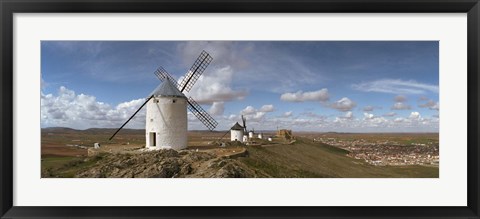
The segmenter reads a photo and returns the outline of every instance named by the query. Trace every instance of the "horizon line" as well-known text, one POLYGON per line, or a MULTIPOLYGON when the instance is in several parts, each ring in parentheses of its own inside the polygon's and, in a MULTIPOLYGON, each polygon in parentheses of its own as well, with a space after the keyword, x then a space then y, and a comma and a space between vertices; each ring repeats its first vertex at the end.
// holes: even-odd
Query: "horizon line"
MULTIPOLYGON (((431 132, 427 131, 423 132, 410 132, 404 131, 406 132, 398 131, 388 131, 384 132, 380 131, 372 132, 360 132, 350 131, 346 132, 342 131, 305 131, 307 130, 301 131, 296 131, 292 129, 288 129, 286 130, 291 130, 298 133, 310 132, 325 133, 331 133, 354 134, 358 134, 379 133, 390 133, 392 134, 396 133, 400 134, 413 133, 419 134, 417 133, 434 133, 439 134, 439 132, 431 132)), ((69 129, 77 131, 85 131, 91 129, 118 129, 116 128, 95 128, 78 129, 67 127, 41 127, 41 130, 46 129, 60 128, 63 129, 69 129)), ((211 131, 207 129, 205 130, 201 130, 195 129, 197 130, 188 130, 186 131, 191 131, 212 132, 226 132, 231 130, 215 130, 211 131)), ((255 131, 264 132, 275 132, 278 130, 257 130, 255 131)), ((122 130, 144 130, 146 129, 125 128, 122 130)))

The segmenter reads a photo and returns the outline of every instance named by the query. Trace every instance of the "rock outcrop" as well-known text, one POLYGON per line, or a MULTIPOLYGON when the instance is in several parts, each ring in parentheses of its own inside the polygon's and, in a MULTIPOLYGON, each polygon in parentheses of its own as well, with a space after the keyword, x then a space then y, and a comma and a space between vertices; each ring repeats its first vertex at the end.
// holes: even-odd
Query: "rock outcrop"
POLYGON ((244 164, 234 159, 223 157, 219 157, 214 154, 207 152, 198 152, 190 150, 186 150, 178 152, 174 150, 158 150, 139 153, 113 154, 99 154, 95 156, 87 158, 84 162, 95 162, 75 174, 75 177, 90 178, 161 178, 194 177, 203 178, 207 177, 224 178, 232 177, 241 178, 268 177, 268 176, 251 169, 244 164))

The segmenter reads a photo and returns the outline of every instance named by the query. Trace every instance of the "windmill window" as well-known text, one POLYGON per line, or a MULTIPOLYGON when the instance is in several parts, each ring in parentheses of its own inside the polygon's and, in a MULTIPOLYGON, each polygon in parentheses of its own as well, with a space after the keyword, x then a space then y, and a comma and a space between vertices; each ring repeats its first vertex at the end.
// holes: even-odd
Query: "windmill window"
POLYGON ((159 103, 159 100, 155 100, 155 103, 159 103))
POLYGON ((176 99, 173 99, 172 102, 175 103, 176 103, 176 99))

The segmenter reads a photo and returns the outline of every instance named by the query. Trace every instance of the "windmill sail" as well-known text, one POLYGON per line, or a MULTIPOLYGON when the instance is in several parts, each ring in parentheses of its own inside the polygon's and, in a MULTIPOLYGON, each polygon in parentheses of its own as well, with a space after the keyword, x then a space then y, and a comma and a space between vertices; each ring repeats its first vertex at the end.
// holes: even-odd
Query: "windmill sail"
POLYGON ((162 82, 168 79, 169 80, 177 87, 178 87, 178 83, 177 82, 164 68, 160 66, 154 73, 158 78, 162 82))
POLYGON ((247 133, 246 118, 245 119, 243 115, 242 114, 241 118, 243 122, 244 133, 247 133))
POLYGON ((215 121, 212 116, 209 115, 198 103, 193 100, 193 98, 189 97, 188 101, 187 99, 189 105, 187 106, 190 111, 207 127, 210 131, 214 130, 218 124, 219 123, 215 121))
POLYGON ((198 79, 208 66, 213 59, 206 51, 202 51, 201 53, 190 69, 185 76, 182 82, 180 83, 179 88, 181 92, 186 91, 188 92, 193 86, 198 79))
POLYGON ((128 122, 142 109, 151 98, 153 98, 153 95, 151 95, 140 107, 122 126, 118 129, 117 130, 109 139, 109 141, 114 138, 114 137, 128 122))
MULTIPOLYGON (((205 70, 213 59, 206 51, 202 51, 197 59, 189 70, 180 84, 162 67, 159 67, 154 73, 158 78, 161 81, 169 80, 176 85, 181 92, 186 91, 188 92, 193 86, 200 76, 205 70)), ((206 112, 203 108, 190 97, 187 101, 188 101, 187 107, 211 132, 218 124, 213 118, 213 117, 206 112)))

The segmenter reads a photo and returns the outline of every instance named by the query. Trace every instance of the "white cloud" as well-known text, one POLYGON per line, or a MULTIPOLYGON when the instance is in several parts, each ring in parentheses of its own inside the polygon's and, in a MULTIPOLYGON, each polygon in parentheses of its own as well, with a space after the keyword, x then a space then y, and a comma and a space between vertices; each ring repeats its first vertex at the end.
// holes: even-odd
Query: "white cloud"
POLYGON ((406 103, 407 99, 404 95, 398 95, 394 97, 394 101, 397 102, 390 108, 393 110, 407 110, 411 109, 411 107, 410 105, 406 103))
POLYGON ((384 126, 388 124, 389 120, 388 120, 383 117, 379 117, 374 115, 370 113, 363 113, 363 120, 361 126, 366 127, 373 127, 384 126))
POLYGON ((403 129, 406 131, 413 131, 411 130, 420 131, 438 131, 439 123, 439 119, 434 117, 428 118, 423 118, 419 112, 414 111, 410 113, 408 117, 402 118, 403 117, 398 117, 393 120, 392 127, 396 128, 397 129, 403 129))
POLYGON ((284 113, 283 112, 282 117, 283 117, 287 118, 292 116, 293 114, 293 112, 291 111, 289 111, 284 113))
MULTIPOLYGON (((244 99, 248 93, 244 90, 235 90, 231 87, 233 75, 233 70, 229 66, 222 68, 218 69, 214 69, 206 74, 201 75, 196 83, 189 92, 185 92, 187 96, 192 96, 195 100, 197 102, 201 104, 211 104, 214 102, 225 102, 244 99)), ((179 81, 183 81, 183 75, 179 80, 179 81)))
POLYGON ((228 119, 231 120, 240 120, 240 116, 234 114, 230 114, 232 115, 229 115, 228 119))
POLYGON ((257 110, 252 106, 247 106, 247 107, 242 110, 241 110, 240 114, 245 115, 251 115, 255 113, 256 113, 257 110))
MULTIPOLYGON (((99 127, 109 127, 111 128, 118 127, 124 122, 144 103, 145 99, 143 98, 121 103, 114 107, 102 102, 97 101, 95 97, 93 96, 82 94, 77 95, 74 91, 68 89, 62 86, 59 90, 57 95, 49 94, 41 94, 41 121, 42 127, 50 127, 59 126, 80 129, 99 127)), ((144 110, 141 110, 131 121, 127 127, 131 127, 140 128, 144 126, 145 116, 144 110)))
POLYGON ((339 100, 335 102, 330 105, 331 107, 340 111, 342 111, 344 112, 352 110, 356 105, 356 103, 349 99, 350 98, 344 97, 339 100))
POLYGON ((363 109, 363 111, 368 112, 370 112, 374 110, 374 107, 372 106, 365 106, 363 109))
POLYGON ((419 107, 423 108, 427 108, 433 110, 437 110, 438 112, 439 108, 439 103, 432 100, 427 99, 427 102, 424 103, 419 105, 419 107))
POLYGON ((364 114, 364 118, 367 119, 373 119, 374 117, 374 115, 373 114, 365 113, 364 114))
POLYGON ((254 115, 251 117, 249 118, 254 120, 256 121, 259 121, 263 119, 266 114, 266 112, 256 112, 255 115, 254 115))
POLYGON ((198 122, 198 120, 196 116, 190 111, 187 111, 187 119, 189 123, 193 122, 195 122, 193 123, 198 122))
MULTIPOLYGON (((259 122, 261 122, 265 121, 267 112, 265 112, 255 111, 255 112, 248 114, 243 114, 243 115, 247 122, 248 127, 252 127, 252 122, 253 124, 253 125, 258 126, 259 124, 259 122)), ((241 125, 241 116, 237 115, 230 115, 229 118, 229 120, 239 122, 241 125)))
POLYGON ((369 113, 364 113, 363 118, 359 119, 348 119, 343 116, 339 117, 335 117, 332 121, 327 123, 326 126, 329 131, 336 130, 343 131, 347 130, 365 132, 370 132, 399 131, 406 132, 429 131, 438 131, 439 120, 435 118, 428 119, 422 118, 418 112, 413 112, 406 118, 401 117, 389 119, 369 113))
POLYGON ((411 113, 408 118, 410 119, 417 120, 421 118, 420 113, 418 112, 411 112, 411 113))
POLYGON ((418 112, 411 112, 408 117, 404 118, 400 117, 398 117, 393 120, 395 124, 400 124, 400 123, 405 127, 411 128, 426 127, 433 126, 438 128, 438 120, 422 118, 421 114, 418 112))
MULTIPOLYGON (((344 124, 351 123, 353 121, 354 117, 352 112, 350 111, 346 112, 343 116, 339 116, 335 117, 335 118, 333 122, 334 123, 340 124, 344 124)), ((326 117, 321 117, 324 118, 326 117)))
MULTIPOLYGON (((247 90, 243 89, 234 88, 232 84, 234 79, 238 76, 239 71, 250 65, 250 62, 246 59, 252 51, 252 46, 254 45, 245 46, 240 49, 236 47, 234 42, 224 41, 190 41, 183 43, 178 43, 177 48, 178 56, 182 57, 182 60, 186 66, 190 66, 200 53, 203 50, 207 51, 211 56, 213 60, 205 72, 201 76, 188 94, 192 96, 199 104, 210 104, 214 102, 226 102, 244 99, 248 94, 247 90)), ((183 76, 180 76, 179 82, 183 81, 183 76)))
POLYGON ((394 122, 399 123, 406 121, 404 120, 406 119, 402 118, 398 117, 400 118, 396 118, 395 117, 394 122))
MULTIPOLYGON (((241 115, 244 115, 244 118, 251 122, 258 122, 263 121, 267 113, 273 112, 274 110, 274 106, 270 104, 271 105, 264 105, 259 109, 257 109, 252 106, 248 106, 246 107, 242 110, 240 112, 241 115)), ((234 120, 239 120, 240 116, 231 116, 233 115, 229 116, 234 120)))
POLYGON ((275 109, 273 105, 264 105, 258 110, 261 112, 273 112, 275 109))
POLYGON ((383 117, 379 117, 369 113, 364 113, 364 118, 362 122, 361 126, 366 127, 377 127, 381 126, 386 127, 387 124, 388 126, 389 121, 383 117))
POLYGON ((345 113, 344 118, 352 119, 353 117, 353 113, 350 111, 349 111, 345 113))
POLYGON ((388 121, 388 120, 383 117, 373 117, 365 121, 369 121, 368 122, 365 126, 370 127, 374 127, 383 126, 387 125, 388 121))
POLYGON ((342 117, 336 117, 333 122, 336 123, 341 123, 345 122, 346 119, 342 117))
POLYGON ((411 106, 405 103, 401 102, 398 102, 394 104, 391 108, 393 110, 407 110, 411 109, 411 106))
POLYGON ((216 116, 223 115, 224 111, 224 102, 214 102, 209 110, 209 113, 216 116))
POLYGON ((357 84, 352 85, 352 88, 358 90, 366 92, 379 92, 383 93, 406 94, 423 94, 429 92, 438 93, 439 90, 438 85, 434 85, 421 83, 411 80, 405 81, 407 80, 393 79, 383 79, 379 80, 357 84))
MULTIPOLYGON (((192 90, 186 94, 192 96, 199 104, 211 104, 214 102, 226 102, 244 99, 248 94, 247 90, 233 88, 232 84, 236 72, 240 69, 249 65, 243 54, 246 50, 235 49, 233 48, 234 44, 232 42, 224 41, 215 41, 211 42, 205 41, 189 41, 187 42, 177 44, 177 56, 181 57, 184 65, 189 67, 195 61, 202 50, 207 51, 213 59, 210 65, 200 77, 192 89, 192 90)), ((181 76, 178 81, 181 82, 185 76, 181 76)))
POLYGON ((317 101, 324 102, 328 100, 329 100, 329 95, 328 90, 325 88, 320 90, 307 92, 299 91, 295 93, 285 93, 281 95, 280 99, 284 101, 293 102, 317 101))

